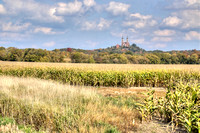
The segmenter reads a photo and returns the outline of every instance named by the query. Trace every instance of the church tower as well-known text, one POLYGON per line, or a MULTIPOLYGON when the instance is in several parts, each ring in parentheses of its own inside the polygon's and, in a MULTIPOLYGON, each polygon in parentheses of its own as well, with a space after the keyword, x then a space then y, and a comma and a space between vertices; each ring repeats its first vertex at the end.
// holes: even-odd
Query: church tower
POLYGON ((122 40, 121 46, 124 46, 124 40, 123 39, 124 39, 122 35, 122 40))

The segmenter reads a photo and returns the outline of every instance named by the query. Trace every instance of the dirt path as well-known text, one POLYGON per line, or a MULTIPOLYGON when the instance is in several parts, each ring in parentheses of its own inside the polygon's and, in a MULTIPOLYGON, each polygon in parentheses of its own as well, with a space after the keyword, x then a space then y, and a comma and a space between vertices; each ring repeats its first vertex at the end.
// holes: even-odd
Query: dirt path
POLYGON ((154 89, 155 91, 155 96, 158 97, 164 96, 166 92, 166 89, 162 88, 157 88, 143 87, 139 87, 123 88, 117 88, 105 87, 101 87, 103 88, 98 88, 98 92, 103 95, 106 96, 112 96, 127 95, 134 95, 140 97, 144 97, 144 94, 142 93, 145 93, 149 91, 150 90, 154 89))

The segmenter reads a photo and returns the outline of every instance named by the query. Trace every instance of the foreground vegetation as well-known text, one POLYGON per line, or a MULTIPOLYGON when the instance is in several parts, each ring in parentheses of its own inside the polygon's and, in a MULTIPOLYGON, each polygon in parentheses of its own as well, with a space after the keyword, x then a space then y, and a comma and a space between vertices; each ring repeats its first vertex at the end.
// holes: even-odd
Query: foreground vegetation
POLYGON ((53 131, 60 132, 119 132, 117 131, 126 132, 136 130, 137 125, 140 121, 140 115, 134 109, 122 104, 121 106, 115 105, 112 104, 112 100, 109 100, 97 94, 95 90, 89 89, 83 89, 83 88, 64 85, 53 82, 35 79, 24 79, 9 77, 0 76, 0 80, 1 89, 0 92, 0 112, 1 116, 6 117, 10 117, 14 119, 16 123, 29 126, 38 131, 53 132, 53 131), (132 124, 133 120, 136 121, 134 125, 132 124))
POLYGON ((4 117, 0 116, 0 132, 3 133, 36 133, 37 131, 33 128, 31 126, 27 126, 23 124, 24 125, 21 125, 17 123, 16 123, 15 119, 7 117, 4 117))
POLYGON ((181 125, 182 126, 190 133, 200 133, 200 83, 191 82, 189 83, 182 83, 182 82, 176 86, 174 90, 170 90, 172 89, 170 87, 167 92, 165 97, 155 98, 154 99, 154 95, 153 95, 155 91, 149 91, 148 96, 143 104, 137 104, 140 105, 139 108, 143 118, 143 120, 148 119, 152 120, 152 117, 158 117, 165 121, 166 122, 170 122, 174 128, 175 128, 181 125))
MULTIPOLYGON (((31 132, 114 132, 123 132, 136 131, 142 120, 150 120, 155 117, 170 124, 173 128, 181 126, 189 132, 200 132, 200 84, 200 67, 197 65, 142 65, 110 65, 68 64, 38 63, 0 62, 0 75, 8 75, 13 77, 0 76, 0 113, 3 119, 13 120, 15 124, 25 126, 19 130, 28 130, 31 132), (167 89, 166 96, 164 92, 159 98, 155 98, 154 91, 149 92, 147 97, 139 98, 133 94, 126 96, 103 96, 97 93, 95 89, 90 89, 86 86, 130 87, 137 86, 156 87, 163 87, 167 89), (83 85, 85 87, 71 86, 68 84, 75 85, 83 85), (53 81, 41 80, 42 79, 54 80, 53 81), (31 79, 33 78, 40 78, 38 79, 31 79), (67 83, 67 85, 62 83, 67 83)), ((13 127, 17 130, 19 128, 13 127)), ((1 122, 0 129, 1 131, 1 122)))

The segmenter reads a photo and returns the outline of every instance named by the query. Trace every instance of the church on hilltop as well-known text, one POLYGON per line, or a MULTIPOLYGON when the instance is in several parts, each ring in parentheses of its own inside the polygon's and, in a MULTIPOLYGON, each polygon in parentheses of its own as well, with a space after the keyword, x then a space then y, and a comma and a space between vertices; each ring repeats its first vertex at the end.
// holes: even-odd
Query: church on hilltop
MULTIPOLYGON (((127 35, 126 42, 124 42, 124 39, 122 35, 121 47, 130 47, 130 44, 128 40, 128 36, 127 35)), ((117 43, 116 48, 119 48, 121 46, 118 44, 117 43)))
POLYGON ((122 39, 121 46, 124 47, 129 47, 130 45, 129 40, 128 42, 128 37, 127 35, 126 42, 124 42, 124 39, 122 35, 122 39))

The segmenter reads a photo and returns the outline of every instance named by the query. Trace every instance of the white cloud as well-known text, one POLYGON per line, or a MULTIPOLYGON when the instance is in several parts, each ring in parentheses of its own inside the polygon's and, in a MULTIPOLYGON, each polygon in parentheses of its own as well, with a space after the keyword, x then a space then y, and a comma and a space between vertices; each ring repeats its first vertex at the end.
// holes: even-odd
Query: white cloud
POLYGON ((111 31, 110 34, 115 37, 119 37, 118 38, 122 37, 123 34, 118 32, 111 31))
POLYGON ((150 27, 148 26, 155 26, 157 23, 154 19, 153 20, 151 15, 142 15, 138 13, 134 14, 131 14, 128 19, 128 20, 123 22, 123 26, 132 26, 136 28, 145 28, 146 26, 150 27))
POLYGON ((52 28, 44 27, 37 27, 39 28, 35 28, 34 33, 37 33, 41 32, 45 34, 54 34, 56 33, 52 31, 52 28))
POLYGON ((89 21, 91 22, 87 21, 82 24, 82 30, 101 30, 99 31, 109 28, 112 22, 112 21, 107 20, 103 18, 101 18, 99 22, 99 23, 94 22, 96 21, 89 21))
POLYGON ((29 36, 26 34, 17 33, 7 32, 0 32, 0 38, 2 39, 12 41, 10 40, 15 41, 20 41, 26 38, 26 40, 29 36))
POLYGON ((185 34, 185 40, 200 40, 200 33, 199 33, 195 31, 191 31, 185 34))
POLYGON ((11 15, 15 17, 17 17, 17 19, 24 19, 24 18, 29 20, 33 20, 45 22, 62 22, 64 21, 62 17, 60 16, 56 16, 55 11, 55 6, 54 8, 49 5, 40 3, 33 0, 3 0, 5 9, 6 9, 6 13, 7 15, 11 15), (22 14, 24 15, 19 15, 22 14))
POLYGON ((164 29, 166 30, 158 30, 154 32, 155 35, 160 36, 170 36, 175 34, 176 32, 174 30, 170 30, 164 29))
POLYGON ((96 28, 96 24, 97 26, 96 22, 91 22, 87 21, 82 24, 82 28, 80 29, 84 30, 88 30, 86 31, 91 30, 97 29, 96 28))
POLYGON ((133 28, 129 28, 128 31, 135 33, 137 31, 133 28))
POLYGON ((126 21, 128 22, 124 22, 123 25, 126 26, 134 26, 136 28, 144 28, 146 24, 144 23, 146 22, 140 21, 126 21))
POLYGON ((64 21, 63 17, 59 16, 57 16, 55 15, 56 11, 56 8, 52 8, 50 9, 49 10, 49 14, 51 18, 59 22, 64 22, 64 21))
POLYGON ((173 16, 174 17, 170 16, 166 18, 163 20, 163 23, 164 25, 174 27, 180 25, 182 21, 180 20, 182 19, 177 18, 179 17, 173 16))
POLYGON ((96 2, 93 0, 84 0, 83 2, 85 6, 90 7, 94 6, 95 4, 96 6, 96 2))
POLYGON ((139 39, 137 39, 133 40, 134 43, 139 44, 146 42, 145 41, 145 39, 143 38, 139 39))
POLYGON ((25 14, 26 13, 32 13, 34 11, 36 14, 41 11, 42 8, 44 8, 44 5, 38 3, 32 0, 13 0, 15 1, 11 0, 3 0, 5 4, 5 6, 8 10, 10 15, 11 14, 18 14, 20 12, 25 14))
POLYGON ((184 21, 183 22, 182 28, 186 29, 185 28, 189 29, 194 28, 200 28, 200 14, 199 10, 184 10, 177 13, 177 15, 181 17, 180 18, 184 21))
POLYGON ((130 5, 118 2, 111 1, 109 4, 109 5, 106 9, 107 11, 112 13, 114 15, 119 15, 123 14, 128 13, 128 8, 129 10, 130 5))
POLYGON ((200 3, 200 1, 198 0, 174 0, 174 3, 170 6, 169 7, 169 8, 176 9, 199 9, 200 3))
POLYGON ((42 45, 48 47, 53 47, 56 43, 53 41, 45 43, 42 45))
POLYGON ((147 47, 151 49, 158 49, 167 47, 167 44, 157 43, 159 44, 148 44, 148 46, 147 47))
POLYGON ((158 41, 164 42, 168 42, 172 41, 172 38, 168 37, 154 37, 154 39, 153 37, 151 41, 155 41, 160 42, 158 41))
POLYGON ((187 5, 199 4, 200 2, 199 0, 185 0, 185 3, 189 4, 187 5))
POLYGON ((139 13, 134 13, 136 14, 131 14, 130 17, 133 17, 146 20, 147 19, 151 19, 152 17, 153 16, 149 15, 144 16, 146 15, 142 15, 139 13))
POLYGON ((97 26, 98 29, 101 30, 105 29, 110 27, 110 23, 111 25, 112 21, 107 20, 103 18, 101 18, 99 24, 97 26))
POLYGON ((162 23, 163 24, 166 26, 175 27, 182 29, 189 29, 200 28, 200 15, 199 10, 195 10, 191 9, 193 10, 185 9, 187 10, 183 10, 176 12, 172 13, 173 16, 170 16, 164 19, 162 23))
POLYGON ((8 22, 10 23, 4 23, 2 26, 2 31, 8 31, 17 32, 27 29, 31 24, 30 23, 18 24, 12 24, 12 22, 8 22))
POLYGON ((157 48, 164 48, 168 46, 165 44, 155 44, 154 47, 157 48))
POLYGON ((76 1, 68 3, 58 3, 58 7, 56 7, 56 14, 61 15, 69 15, 77 13, 81 11, 82 7, 82 2, 80 2, 76 0, 76 1))
POLYGON ((6 12, 6 10, 2 4, 0 4, 0 14, 5 14, 6 12))
POLYGON ((186 29, 191 31, 192 30, 198 30, 200 27, 200 14, 199 10, 200 4, 200 0, 174 0, 172 4, 167 8, 169 9, 173 9, 174 13, 173 11, 170 16, 164 19, 163 20, 163 26, 166 26, 175 27, 183 32, 185 32, 186 29))

